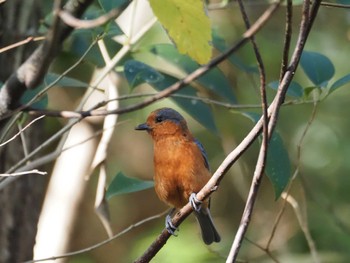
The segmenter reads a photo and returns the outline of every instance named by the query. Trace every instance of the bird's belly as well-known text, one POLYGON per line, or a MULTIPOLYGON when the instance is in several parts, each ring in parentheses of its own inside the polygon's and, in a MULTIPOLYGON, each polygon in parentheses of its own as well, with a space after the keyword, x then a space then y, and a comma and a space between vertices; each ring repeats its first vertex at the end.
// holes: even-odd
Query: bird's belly
POLYGON ((180 208, 187 203, 191 194, 196 193, 203 187, 210 177, 209 171, 205 168, 200 151, 195 152, 191 147, 196 145, 174 141, 164 140, 157 143, 154 148, 154 160, 155 174, 154 178, 155 184, 155 189, 158 196, 162 201, 173 207, 180 208))
MULTIPOLYGON (((188 201, 189 196, 187 196, 183 183, 183 174, 181 175, 178 170, 172 169, 157 169, 155 172, 154 182, 155 180, 155 190, 160 200, 161 200, 169 205, 174 207, 179 208, 185 205, 188 201)), ((166 166, 169 167, 169 165, 166 166)))

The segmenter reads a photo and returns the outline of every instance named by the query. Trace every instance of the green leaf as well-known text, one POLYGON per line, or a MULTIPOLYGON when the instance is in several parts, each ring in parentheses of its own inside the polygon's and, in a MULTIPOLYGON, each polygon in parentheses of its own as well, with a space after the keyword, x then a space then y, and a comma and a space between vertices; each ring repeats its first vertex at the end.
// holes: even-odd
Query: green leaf
POLYGON ((108 199, 115 195, 127 194, 128 193, 136 192, 147 189, 152 188, 154 185, 153 181, 147 181, 129 177, 125 176, 122 172, 119 172, 112 180, 106 192, 106 198, 108 199))
MULTIPOLYGON (((72 39, 70 43, 69 50, 69 55, 74 54, 78 59, 82 56, 90 46, 93 41, 98 37, 104 34, 104 41, 108 40, 112 37, 123 34, 123 32, 116 23, 115 21, 111 20, 105 24, 100 26, 89 29, 85 29, 83 28, 74 30, 72 34, 72 39)), ((84 58, 84 62, 88 61, 95 66, 102 67, 105 65, 101 52, 98 46, 94 45, 86 55, 84 58)), ((82 18, 83 19, 91 20, 100 17, 106 13, 100 7, 92 5, 85 13, 82 18)), ((111 49, 111 45, 106 45, 109 54, 114 54, 120 49, 120 45, 113 40, 114 44, 111 49)))
POLYGON ((153 68, 145 64, 135 60, 129 60, 125 62, 124 67, 124 74, 132 89, 139 85, 143 83, 147 83, 151 85, 155 83, 159 83, 164 80, 164 76, 156 70, 153 68))
POLYGON ((204 5, 202 0, 161 0, 163 1, 155 0, 149 0, 153 11, 162 25, 167 31, 170 37, 174 42, 180 52, 180 53, 187 54, 200 64, 204 64, 208 62, 212 55, 212 47, 210 46, 211 38, 211 30, 210 21, 205 12, 204 5))
MULTIPOLYGON (((259 72, 257 66, 252 66, 245 63, 238 57, 233 54, 228 57, 228 61, 238 68, 239 69, 247 73, 251 73, 258 74, 259 72)), ((216 31, 214 29, 213 34, 213 44, 216 49, 223 53, 224 52, 228 49, 228 47, 224 39, 218 35, 216 31)))
POLYGON ((330 88, 329 93, 333 92, 339 88, 349 83, 350 81, 350 74, 348 74, 346 75, 334 82, 330 88))
POLYGON ((267 157, 266 173, 272 184, 274 188, 275 192, 275 198, 278 199, 285 188, 286 188, 291 177, 291 166, 290 161, 287 150, 284 145, 281 137, 276 130, 272 135, 269 145, 267 157))
MULTIPOLYGON (((304 1, 305 0, 292 0, 292 2, 293 6, 302 5, 304 1)), ((284 5, 287 5, 287 1, 284 1, 280 4, 284 5)))
MULTIPOLYGON (((128 60, 124 65, 124 73, 130 85, 135 86, 145 82, 149 84, 158 91, 162 91, 178 81, 178 79, 168 75, 159 73, 154 69, 148 65, 134 60, 128 60)), ((172 100, 182 108, 196 120, 201 124, 212 132, 217 133, 217 131, 213 116, 210 107, 206 104, 199 100, 176 97, 171 97, 172 100)), ((178 91, 176 94, 186 96, 197 97, 196 91, 193 87, 189 86, 178 91)))
POLYGON ((311 93, 316 90, 320 89, 319 87, 311 86, 309 87, 305 87, 304 90, 304 94, 305 98, 309 98, 311 93))
MULTIPOLYGON (((304 92, 303 89, 299 83, 292 81, 289 86, 287 91, 287 95, 298 98, 302 97, 304 92)), ((279 85, 279 81, 273 81, 268 84, 268 86, 274 90, 277 90, 279 85)))
POLYGON ((332 78, 335 72, 334 66, 330 59, 324 55, 316 52, 312 52, 304 50, 302 54, 300 62, 303 69, 305 73, 312 82, 317 86, 321 87, 325 87, 330 79, 332 78))
MULTIPOLYGON (((272 184, 275 192, 275 198, 278 199, 285 188, 286 188, 291 177, 291 165, 288 153, 284 145, 281 137, 276 129, 271 137, 269 142, 266 163, 266 167, 265 171, 267 176, 272 184)), ((260 115, 255 113, 246 113, 248 112, 242 114, 247 117, 255 123, 260 119, 260 115)), ((261 135, 259 141, 261 144, 261 135)))
POLYGON ((105 11, 105 12, 109 12, 109 11, 122 5, 129 1, 130 0, 98 0, 98 1, 100 5, 105 11))
MULTIPOLYGON (((89 85, 89 84, 76 79, 64 76, 63 78, 58 81, 56 85, 64 87, 88 87, 89 85)), ((44 81, 45 85, 47 85, 47 86, 56 81, 60 76, 60 75, 53 73, 49 73, 45 76, 44 81)))
MULTIPOLYGON (((207 88, 215 94, 233 103, 237 103, 236 97, 233 92, 232 87, 230 83, 222 72, 218 68, 214 68, 203 76, 199 77, 197 80, 200 84, 207 88)), ((186 55, 180 54, 173 45, 169 44, 160 44, 154 46, 151 50, 153 53, 165 59, 175 65, 179 67, 187 73, 191 73, 201 66, 186 55)))
MULTIPOLYGON (((26 90, 22 96, 20 100, 21 105, 22 104, 26 104, 30 102, 37 94, 41 92, 44 86, 45 85, 40 85, 40 86, 34 89, 30 90, 26 90)), ((48 103, 48 96, 49 95, 45 94, 40 98, 34 103, 30 106, 36 109, 44 109, 47 107, 48 103)))

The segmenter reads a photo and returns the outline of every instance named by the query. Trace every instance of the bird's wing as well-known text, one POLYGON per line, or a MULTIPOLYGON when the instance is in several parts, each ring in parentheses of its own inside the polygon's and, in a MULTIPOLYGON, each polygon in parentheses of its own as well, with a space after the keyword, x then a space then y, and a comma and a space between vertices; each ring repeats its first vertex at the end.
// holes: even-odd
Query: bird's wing
POLYGON ((209 164, 206 152, 202 144, 196 139, 194 139, 194 141, 200 150, 202 154, 204 160, 205 166, 209 171, 210 169, 209 164))

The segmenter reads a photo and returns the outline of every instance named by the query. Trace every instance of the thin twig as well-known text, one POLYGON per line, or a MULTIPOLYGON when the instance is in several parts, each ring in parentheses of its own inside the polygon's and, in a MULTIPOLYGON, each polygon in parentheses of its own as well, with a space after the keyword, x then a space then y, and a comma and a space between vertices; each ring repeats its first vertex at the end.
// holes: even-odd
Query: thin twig
POLYGON ((114 240, 129 232, 135 228, 153 220, 163 217, 163 216, 169 211, 167 210, 158 214, 151 216, 131 225, 120 232, 111 237, 96 244, 76 251, 71 252, 56 256, 48 257, 49 258, 36 259, 24 262, 25 263, 29 263, 40 262, 49 260, 53 260, 74 256, 88 252, 89 252, 102 246, 109 243, 114 240))
POLYGON ((346 4, 333 3, 329 2, 321 2, 321 5, 327 7, 341 8, 344 9, 350 9, 350 5, 346 4))
MULTIPOLYGON (((309 7, 310 3, 306 0, 304 4, 302 20, 300 28, 299 36, 294 53, 293 54, 290 65, 283 78, 279 86, 277 93, 273 102, 269 109, 270 118, 268 135, 271 136, 276 125, 279 113, 279 110, 282 104, 286 94, 289 85, 293 77, 299 62, 301 54, 305 44, 311 28, 319 7, 320 1, 315 1, 311 12, 309 14, 309 7)), ((254 174, 245 209, 242 216, 241 223, 239 227, 230 251, 229 257, 227 258, 227 262, 234 262, 238 254, 239 248, 247 229, 247 223, 252 212, 252 204, 253 204, 257 194, 257 185, 260 179, 257 174, 254 174)))
MULTIPOLYGON (((252 36, 261 29, 261 28, 268 20, 276 9, 277 9, 278 5, 274 4, 262 14, 262 16, 243 34, 243 38, 225 52, 219 55, 213 59, 207 64, 199 68, 184 78, 175 83, 164 90, 157 93, 153 96, 140 103, 135 104, 127 107, 121 108, 111 111, 102 110, 96 111, 65 112, 64 111, 62 115, 60 112, 52 112, 51 115, 56 117, 63 116, 71 116, 76 118, 80 117, 83 118, 93 116, 104 116, 110 114, 121 114, 126 113, 140 109, 145 107, 153 103, 162 99, 170 96, 179 90, 190 84, 193 81, 203 75, 223 61, 232 54, 242 47, 250 38, 252 36)), ((104 71, 101 76, 96 82, 100 81, 108 72, 104 71)), ((111 62, 112 65, 116 65, 114 64, 114 57, 111 62)), ((107 69, 112 69, 108 65, 107 69)), ((95 84, 92 85, 94 88, 95 84)))
POLYGON ((2 147, 7 144, 14 140, 15 139, 24 131, 37 121, 43 118, 44 116, 45 118, 45 115, 41 115, 43 116, 40 116, 36 118, 29 123, 23 128, 19 130, 16 134, 6 141, 0 144, 0 147, 2 147))
POLYGON ((127 6, 127 4, 128 6, 130 1, 126 1, 126 2, 122 4, 122 6, 115 8, 111 10, 107 13, 97 18, 89 20, 82 20, 77 18, 73 16, 69 12, 62 10, 59 13, 60 18, 68 25, 75 28, 86 29, 88 29, 93 28, 101 26, 105 24, 111 20, 117 18, 127 6))
MULTIPOLYGON (((67 38, 73 29, 65 25, 58 17, 57 12, 61 7, 61 0, 56 0, 54 3, 54 16, 53 23, 44 41, 17 70, 6 81, 0 91, 0 116, 3 120, 3 116, 16 107, 22 94, 28 89, 32 89, 41 83, 51 63, 58 53, 65 38, 67 38)), ((73 15, 80 16, 92 2, 92 0, 69 0, 64 8, 73 15)), ((3 126, 5 122, 3 121, 0 125, 3 126)))
MULTIPOLYGON (((299 173, 300 170, 301 160, 302 147, 306 136, 315 118, 317 110, 317 101, 314 105, 311 115, 303 132, 299 140, 297 147, 297 151, 296 162, 297 164, 291 180, 288 186, 286 191, 283 192, 288 196, 289 193, 293 183, 295 179, 299 173)), ((286 199, 283 199, 282 207, 277 216, 276 217, 271 233, 266 245, 266 250, 269 251, 270 247, 271 244, 276 232, 278 226, 286 207, 286 199)))
MULTIPOLYGON (((58 132, 52 136, 15 165, 10 168, 7 172, 12 172, 18 169, 18 171, 22 171, 22 169, 27 169, 27 167, 32 167, 33 162, 25 165, 22 167, 20 166, 29 160, 36 154, 48 146, 53 142, 61 138, 60 142, 55 151, 44 158, 42 158, 36 163, 45 163, 52 160, 51 158, 59 154, 63 146, 65 139, 70 128, 87 116, 77 116, 76 118, 72 119, 58 132)), ((104 68, 101 73, 95 81, 89 86, 90 90, 87 91, 77 108, 77 111, 81 111, 83 106, 94 90, 99 84, 115 66, 129 51, 131 47, 130 45, 138 42, 151 26, 152 27, 156 21, 156 19, 152 19, 147 23, 146 23, 140 31, 131 39, 130 38, 129 44, 125 45, 112 59, 104 68)), ((0 190, 2 189, 15 180, 17 178, 6 178, 6 181, 0 181, 0 190)), ((68 10, 74 9, 74 6, 69 5, 68 10)), ((130 109, 121 113, 125 113, 136 109, 130 109)), ((82 4, 86 4, 86 2, 91 0, 84 0, 82 4)), ((0 106, 0 117, 5 117, 1 115, 1 104, 0 106)), ((114 112, 110 114, 119 114, 114 112)), ((67 5, 72 3, 68 2, 67 5)))
MULTIPOLYGON (((208 197, 212 192, 216 190, 224 175, 238 158, 242 155, 245 150, 247 150, 262 130, 262 123, 260 120, 239 145, 228 155, 218 168, 206 185, 198 192, 196 196, 198 200, 202 200, 208 197)), ((202 67, 197 70, 184 79, 177 85, 184 85, 182 84, 192 80, 196 77, 198 77, 215 65, 216 65, 222 61, 230 54, 247 42, 251 36, 257 33, 260 28, 265 24, 277 9, 278 5, 275 4, 270 6, 243 36, 244 38, 222 55, 218 57, 205 66, 202 67)), ((163 231, 142 255, 135 262, 139 263, 144 262, 149 262, 158 252, 169 238, 171 236, 165 228, 163 231)), ((173 217, 172 222, 175 227, 179 225, 192 211, 191 205, 187 204, 173 217)), ((167 96, 176 91, 179 87, 173 84, 169 89, 169 94, 166 93, 167 96)), ((140 104, 132 106, 138 108, 140 104)))
MULTIPOLYGON (((34 97, 30 99, 30 101, 23 105, 8 113, 3 115, 0 119, 6 118, 14 114, 15 113, 22 111, 26 111, 31 109, 30 106, 43 96, 45 94, 60 81, 66 76, 73 70, 82 63, 85 58, 96 44, 97 42, 100 38, 99 37, 95 39, 94 39, 87 49, 85 51, 82 56, 67 69, 61 74, 52 82, 35 95, 34 97)), ((71 118, 76 118, 80 116, 75 115, 77 116, 75 116, 71 118)), ((42 111, 42 112, 46 112, 45 111, 49 113, 49 111, 43 110, 42 111)), ((41 115, 46 115, 44 114, 38 114, 41 115)))
POLYGON ((278 259, 276 258, 275 257, 271 252, 262 246, 258 244, 246 237, 245 236, 245 240, 252 244, 258 248, 266 253, 275 263, 279 263, 278 259))
MULTIPOLYGON (((268 108, 266 96, 266 79, 264 65, 259 51, 255 41, 253 37, 251 37, 251 40, 257 61, 260 74, 260 86, 261 100, 263 112, 263 137, 261 146, 256 166, 254 173, 253 180, 249 193, 238 231, 240 235, 236 235, 229 254, 227 258, 226 262, 235 262, 237 258, 239 249, 240 248, 245 234, 248 228, 251 218, 254 205, 256 198, 261 182, 265 168, 266 164, 267 153, 269 137, 268 130, 268 113, 267 108, 268 108)), ((244 8, 243 2, 240 0, 238 1, 240 8, 241 12, 247 28, 250 28, 250 23, 244 8)))
POLYGON ((286 199, 286 200, 293 208, 297 218, 300 226, 303 232, 310 250, 313 260, 316 263, 320 263, 320 261, 316 248, 316 246, 313 240, 308 227, 306 216, 306 212, 303 213, 298 203, 291 195, 287 195, 284 193, 282 193, 282 198, 286 199))
POLYGON ((0 177, 13 177, 25 175, 32 174, 47 175, 47 172, 40 171, 36 169, 33 169, 35 170, 20 172, 13 173, 7 174, 9 173, 4 174, 0 174, 0 177))
POLYGON ((45 39, 45 37, 43 36, 38 37, 34 37, 30 36, 23 40, 19 41, 15 43, 2 48, 0 48, 0 53, 6 52, 7 51, 18 47, 26 44, 32 42, 41 41, 45 39))

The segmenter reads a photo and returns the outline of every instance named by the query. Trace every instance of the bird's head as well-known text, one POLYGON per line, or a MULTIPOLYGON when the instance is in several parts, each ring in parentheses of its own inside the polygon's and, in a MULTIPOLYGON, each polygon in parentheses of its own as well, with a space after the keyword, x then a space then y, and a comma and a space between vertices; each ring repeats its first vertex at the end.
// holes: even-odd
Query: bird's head
POLYGON ((136 130, 146 130, 154 139, 169 136, 175 136, 179 135, 184 136, 189 136, 189 131, 187 127, 187 124, 184 118, 176 111, 170 108, 162 108, 152 112, 148 117, 146 122, 135 127, 136 130))

